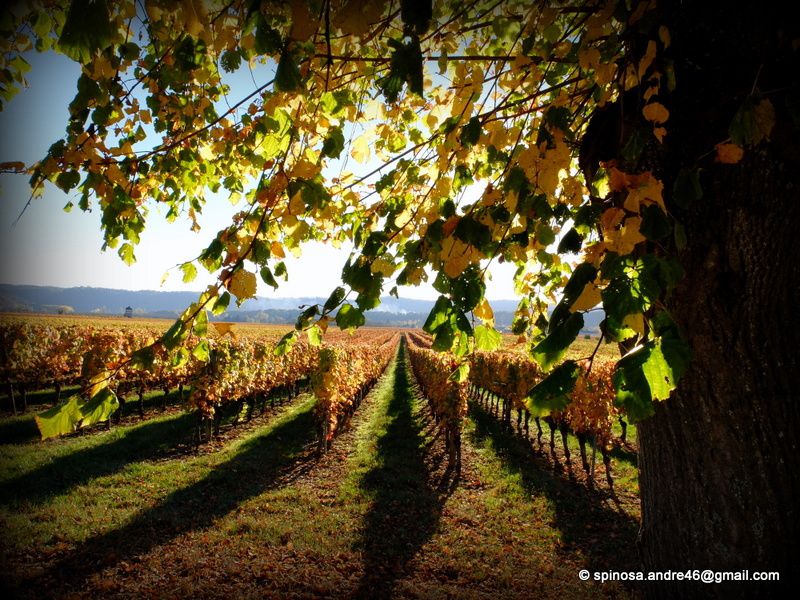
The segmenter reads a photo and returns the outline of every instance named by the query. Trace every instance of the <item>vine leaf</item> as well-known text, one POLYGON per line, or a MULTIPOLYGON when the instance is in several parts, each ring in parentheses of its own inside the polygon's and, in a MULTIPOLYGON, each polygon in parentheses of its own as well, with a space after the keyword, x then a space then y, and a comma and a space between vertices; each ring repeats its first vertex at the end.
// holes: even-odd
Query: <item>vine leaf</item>
POLYGON ((81 63, 88 63, 96 52, 109 46, 114 42, 115 33, 111 18, 107 0, 72 0, 67 15, 66 21, 58 41, 58 49, 70 58, 81 63))
POLYGON ((574 387, 581 370, 576 361, 568 360, 560 365, 529 391, 526 400, 526 404, 532 416, 547 416, 553 411, 563 410, 569 404, 570 394, 574 387))

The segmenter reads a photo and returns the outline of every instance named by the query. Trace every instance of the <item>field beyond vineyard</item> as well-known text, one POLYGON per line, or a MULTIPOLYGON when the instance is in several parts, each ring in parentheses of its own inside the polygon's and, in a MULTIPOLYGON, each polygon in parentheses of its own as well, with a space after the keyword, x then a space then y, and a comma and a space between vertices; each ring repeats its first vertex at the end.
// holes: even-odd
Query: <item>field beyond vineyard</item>
POLYGON ((146 393, 140 410, 129 402, 112 428, 99 424, 62 438, 41 442, 31 414, 53 401, 53 391, 30 393, 28 413, 0 418, 0 516, 3 583, 11 597, 416 597, 521 598, 539 594, 578 597, 601 594, 614 597, 638 596, 639 590, 608 583, 601 588, 578 580, 578 570, 636 569, 635 540, 639 515, 635 446, 619 447, 612 454, 615 494, 609 493, 600 463, 592 486, 580 466, 577 440, 569 436, 572 458, 569 466, 559 445, 552 455, 546 438, 502 427, 491 406, 472 397, 463 422, 460 475, 448 467, 446 446, 409 367, 407 345, 401 344, 382 376, 335 438, 326 454, 318 456, 313 395, 304 387, 296 397, 279 397, 247 421, 231 415, 220 424, 219 435, 198 447, 193 443, 193 418, 175 394, 146 393))

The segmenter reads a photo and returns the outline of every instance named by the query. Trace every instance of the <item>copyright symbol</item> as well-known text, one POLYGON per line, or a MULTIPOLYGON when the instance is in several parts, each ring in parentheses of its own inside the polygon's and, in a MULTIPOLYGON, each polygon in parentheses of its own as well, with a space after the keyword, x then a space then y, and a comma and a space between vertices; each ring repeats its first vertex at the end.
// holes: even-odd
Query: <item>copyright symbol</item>
POLYGON ((701 580, 705 583, 709 583, 714 581, 714 575, 713 571, 709 570, 704 570, 701 575, 701 580))
POLYGON ((589 580, 590 575, 589 571, 584 569, 579 572, 579 576, 580 580, 585 581, 589 580))

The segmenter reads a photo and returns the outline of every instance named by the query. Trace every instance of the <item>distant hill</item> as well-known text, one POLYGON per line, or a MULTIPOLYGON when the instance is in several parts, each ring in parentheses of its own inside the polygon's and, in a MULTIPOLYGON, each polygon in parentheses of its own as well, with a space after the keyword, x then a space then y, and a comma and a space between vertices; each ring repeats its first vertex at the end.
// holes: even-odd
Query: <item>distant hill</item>
MULTIPOLYGON (((189 304, 197 299, 199 292, 184 292, 143 290, 135 291, 106 288, 84 287, 63 288, 46 286, 0 284, 0 312, 74 313, 79 314, 123 315, 129 305, 137 317, 176 318, 189 304)), ((278 298, 258 297, 247 301, 239 308, 234 306, 214 320, 288 324, 295 322, 301 306, 325 302, 326 297, 306 297, 278 298)), ((418 328, 423 325, 433 305, 433 301, 428 300, 406 299, 389 296, 382 298, 380 307, 366 313, 367 325, 418 328)), ((510 327, 517 300, 493 300, 492 304, 498 328, 506 329, 510 327)), ((582 333, 597 335, 603 315, 598 311, 586 314, 586 325, 582 333)))

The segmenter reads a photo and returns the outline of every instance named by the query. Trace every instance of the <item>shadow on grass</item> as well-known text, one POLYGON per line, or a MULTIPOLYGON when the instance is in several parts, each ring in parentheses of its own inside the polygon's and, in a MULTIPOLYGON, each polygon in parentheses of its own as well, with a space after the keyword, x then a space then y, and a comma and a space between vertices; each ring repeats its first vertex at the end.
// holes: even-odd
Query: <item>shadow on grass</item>
POLYGON ((475 423, 475 430, 469 434, 475 446, 485 446, 488 442, 509 471, 519 475, 527 491, 533 495, 543 495, 551 501, 555 510, 554 527, 561 531, 564 544, 562 551, 568 554, 578 550, 586 557, 586 568, 590 570, 637 570, 640 564, 635 550, 638 527, 636 520, 609 506, 604 493, 587 487, 568 478, 566 474, 554 473, 552 465, 532 450, 530 443, 512 432, 502 429, 499 421, 476 403, 470 403, 470 415, 475 423))
POLYGON ((58 457, 30 472, 0 484, 0 502, 7 504, 19 502, 41 502, 66 492, 75 486, 86 483, 95 478, 113 474, 121 470, 130 463, 156 458, 182 443, 188 443, 192 433, 192 427, 195 417, 188 412, 178 416, 135 426, 124 432, 116 439, 58 457))
POLYGON ((624 446, 618 446, 616 445, 609 451, 609 455, 613 458, 617 460, 626 462, 634 467, 638 467, 638 453, 624 446))
MULTIPOLYGON (((45 389, 30 391, 27 394, 27 410, 36 412, 46 409, 55 404, 58 395, 54 388, 45 389)), ((10 400, 4 388, 3 393, 0 397, 0 414, 4 417, 10 416, 12 413, 10 400)), ((81 386, 75 385, 65 385, 62 389, 60 398, 63 400, 75 393, 79 392, 81 386)), ((15 390, 15 400, 18 412, 22 410, 22 396, 20 390, 15 390)))
POLYGON ((442 507, 442 500, 431 485, 423 447, 423 426, 412 412, 413 397, 405 364, 405 348, 401 345, 396 364, 393 386, 393 396, 389 404, 387 414, 392 420, 377 443, 378 466, 366 473, 361 482, 361 487, 374 501, 367 515, 360 544, 364 559, 364 573, 355 596, 362 598, 390 597, 397 579, 404 575, 407 564, 436 530, 442 507))
MULTIPOLYGON (((52 397, 34 406, 29 405, 29 409, 34 408, 26 413, 15 416, 8 415, 0 420, 0 446, 5 445, 28 443, 39 440, 40 436, 33 415, 50 408, 44 404, 51 404, 55 398, 55 392, 37 392, 37 394, 44 394, 52 397)), ((158 411, 162 407, 178 405, 182 401, 177 391, 174 390, 164 396, 161 392, 153 392, 146 396, 143 403, 143 408, 146 412, 145 419, 150 418, 158 414, 150 411, 158 411)), ((121 413, 122 418, 138 417, 139 406, 135 395, 129 395, 121 413)), ((99 424, 80 433, 91 433, 105 429, 105 424, 99 424)), ((66 400, 72 392, 64 391, 62 395, 62 400, 66 400)), ((78 387, 70 389, 77 392, 78 387)), ((184 390, 184 397, 188 393, 184 390)))
POLYGON ((207 528, 249 499, 294 479, 313 466, 314 453, 305 451, 314 438, 313 400, 309 400, 292 415, 288 415, 264 432, 244 442, 235 456, 217 466, 202 480, 172 493, 155 506, 133 517, 124 527, 93 537, 78 545, 75 550, 48 569, 40 578, 25 585, 26 589, 47 589, 49 594, 58 589, 74 589, 94 573, 146 553, 182 534, 207 528))
POLYGON ((32 414, 25 414, 27 415, 8 418, 0 423, 0 446, 5 445, 29 443, 39 439, 39 433, 32 414))

